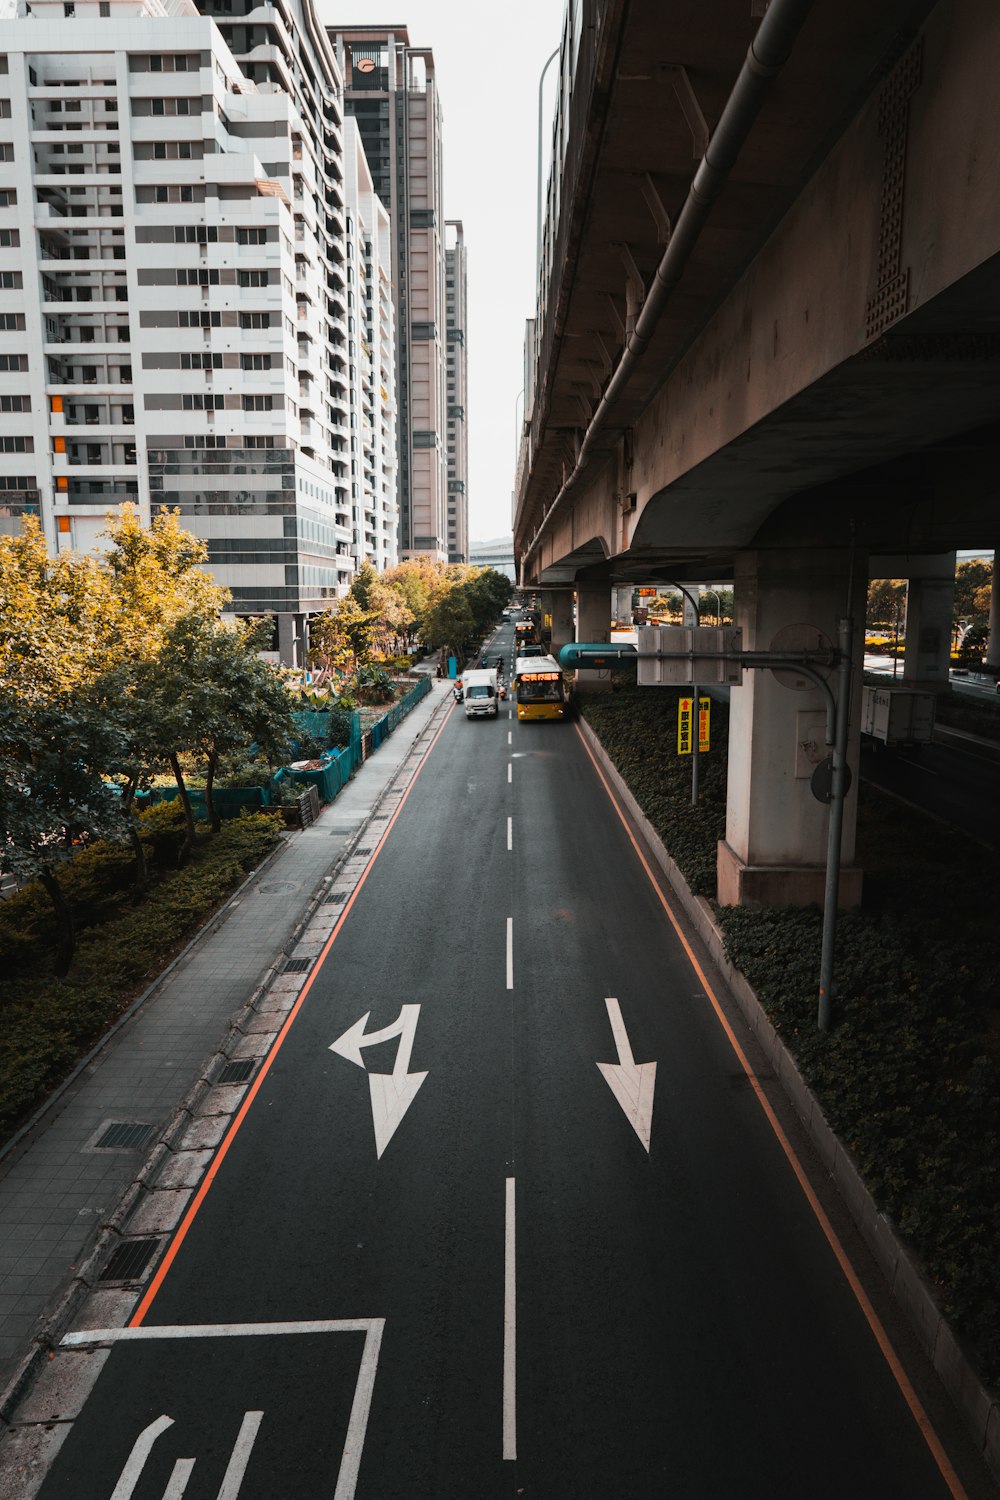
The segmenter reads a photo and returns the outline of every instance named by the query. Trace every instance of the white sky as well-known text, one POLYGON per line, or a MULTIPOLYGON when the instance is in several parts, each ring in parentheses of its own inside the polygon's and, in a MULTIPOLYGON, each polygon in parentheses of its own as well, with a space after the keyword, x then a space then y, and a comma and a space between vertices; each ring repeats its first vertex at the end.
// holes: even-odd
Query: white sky
MULTIPOLYGON (((523 322, 534 313, 538 82, 547 58, 559 44, 565 0, 507 0, 502 6, 485 6, 478 0, 393 0, 375 5, 320 0, 320 14, 328 24, 405 24, 412 45, 432 48, 443 115, 445 216, 463 221, 468 260, 469 303, 467 325, 470 536, 481 541, 509 532, 523 370, 523 322)), ((557 64, 552 64, 545 81, 543 173, 547 172, 557 64)))

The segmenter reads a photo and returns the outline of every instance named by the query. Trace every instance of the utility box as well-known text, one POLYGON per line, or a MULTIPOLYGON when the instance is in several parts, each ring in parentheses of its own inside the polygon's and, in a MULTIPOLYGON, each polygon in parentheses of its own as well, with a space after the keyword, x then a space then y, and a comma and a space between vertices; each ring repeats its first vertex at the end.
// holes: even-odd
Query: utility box
POLYGON ((638 629, 638 648, 637 683, 642 686, 671 686, 724 684, 739 685, 742 680, 742 669, 737 658, 742 650, 742 630, 731 627, 646 626, 638 629))
POLYGON ((872 740, 887 747, 919 745, 930 742, 934 726, 935 710, 935 695, 929 692, 868 686, 864 686, 862 696, 861 732, 872 740))

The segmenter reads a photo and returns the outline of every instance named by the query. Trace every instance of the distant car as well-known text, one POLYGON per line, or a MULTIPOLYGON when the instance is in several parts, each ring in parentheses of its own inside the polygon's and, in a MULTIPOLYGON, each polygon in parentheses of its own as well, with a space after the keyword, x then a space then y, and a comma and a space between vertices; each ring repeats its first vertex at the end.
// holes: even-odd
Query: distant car
POLYGON ((541 657, 547 655, 545 648, 539 644, 526 644, 518 647, 518 658, 541 657))

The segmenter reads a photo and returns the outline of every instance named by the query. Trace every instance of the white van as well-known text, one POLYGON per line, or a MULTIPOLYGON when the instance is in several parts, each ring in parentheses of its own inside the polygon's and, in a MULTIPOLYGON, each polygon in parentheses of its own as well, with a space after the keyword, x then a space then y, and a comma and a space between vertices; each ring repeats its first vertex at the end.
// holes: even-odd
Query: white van
POLYGON ((463 676, 463 699, 466 717, 496 717, 498 713, 499 693, 497 672, 495 668, 467 670, 463 676))

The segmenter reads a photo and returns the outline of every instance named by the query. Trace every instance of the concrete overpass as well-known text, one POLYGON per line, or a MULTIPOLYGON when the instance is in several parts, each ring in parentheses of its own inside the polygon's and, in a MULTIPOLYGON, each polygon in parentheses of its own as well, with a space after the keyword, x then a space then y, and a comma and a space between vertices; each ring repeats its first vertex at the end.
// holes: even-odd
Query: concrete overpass
MULTIPOLYGON (((860 655, 866 578, 890 575, 912 579, 905 680, 940 687, 947 681, 953 550, 995 546, 1000 522, 1000 204, 994 171, 1000 134, 1000 7, 986 0, 715 0, 582 0, 568 8, 536 317, 528 329, 528 400, 516 485, 515 550, 525 583, 578 592, 578 638, 605 638, 615 584, 734 579, 736 619, 748 650, 835 635, 851 594, 860 655)), ((771 673, 752 673, 733 695, 727 837, 719 852, 720 900, 814 900, 819 893, 827 811, 810 796, 806 745, 822 703, 814 690, 791 690, 771 673)), ((843 902, 860 899, 860 872, 852 871, 854 804, 847 807, 843 902)), ((557 641, 572 624, 566 593, 550 595, 557 641)))

